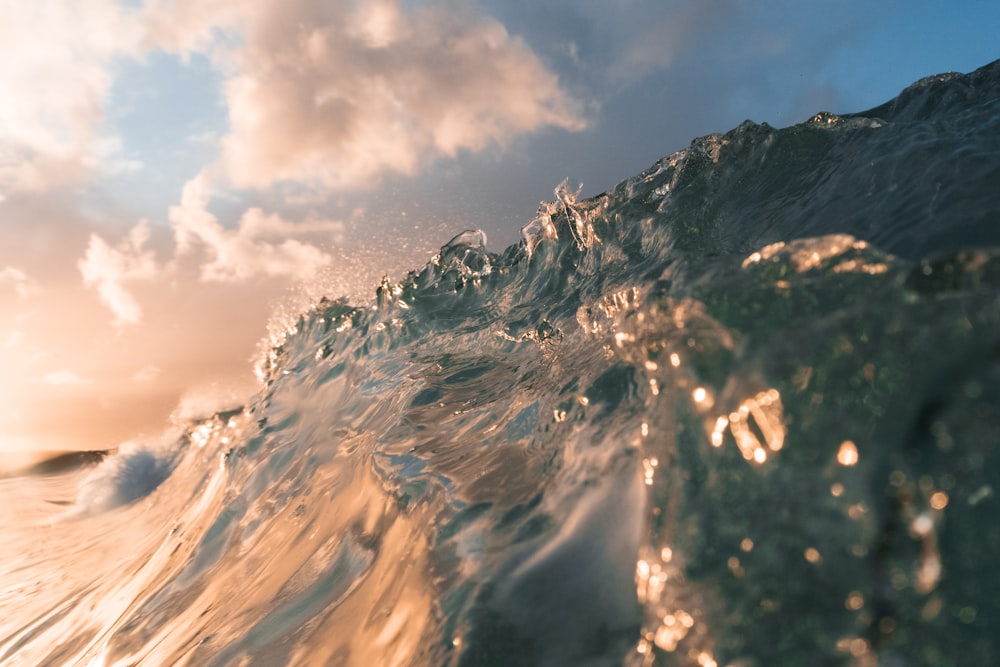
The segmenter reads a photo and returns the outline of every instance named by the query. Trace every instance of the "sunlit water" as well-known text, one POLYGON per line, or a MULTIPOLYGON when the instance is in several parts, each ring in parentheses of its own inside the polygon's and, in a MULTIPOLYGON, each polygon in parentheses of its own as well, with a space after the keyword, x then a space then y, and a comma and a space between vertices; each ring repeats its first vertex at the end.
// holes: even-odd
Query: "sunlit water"
POLYGON ((383 283, 368 305, 325 300, 306 312, 261 364, 261 392, 246 406, 122 448, 98 465, 0 480, 0 663, 7 665, 735 665, 986 665, 1000 662, 1000 528, 996 493, 1000 486, 1000 63, 975 72, 924 79, 884 106, 852 117, 826 114, 785 130, 747 123, 726 134, 705 137, 597 198, 580 201, 563 185, 524 230, 524 241, 498 255, 485 251, 481 233, 465 232, 398 284, 383 283))

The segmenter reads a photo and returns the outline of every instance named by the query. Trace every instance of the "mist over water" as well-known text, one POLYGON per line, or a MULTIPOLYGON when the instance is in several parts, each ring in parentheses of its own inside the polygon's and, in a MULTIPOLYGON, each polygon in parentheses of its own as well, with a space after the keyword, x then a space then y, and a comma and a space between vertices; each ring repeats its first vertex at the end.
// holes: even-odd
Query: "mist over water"
POLYGON ((459 233, 422 268, 373 287, 369 301, 332 293, 282 323, 259 368, 261 387, 246 405, 219 405, 214 415, 178 414, 177 430, 57 469, 0 479, 0 501, 6 508, 0 566, 0 663, 15 665, 700 665, 984 665, 999 660, 996 493, 1000 478, 1000 61, 968 75, 942 75, 919 81, 884 106, 844 117, 825 113, 785 130, 747 122, 727 133, 704 137, 601 195, 584 201, 564 184, 523 229, 523 240, 500 253, 488 252, 482 232, 459 233))

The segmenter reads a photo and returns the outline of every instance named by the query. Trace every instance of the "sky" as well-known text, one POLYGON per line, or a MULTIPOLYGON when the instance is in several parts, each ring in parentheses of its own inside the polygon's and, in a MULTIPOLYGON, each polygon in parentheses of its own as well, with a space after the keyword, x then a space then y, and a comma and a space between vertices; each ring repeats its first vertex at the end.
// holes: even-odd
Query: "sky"
POLYGON ((701 135, 730 130, 746 118, 780 127, 806 120, 819 111, 854 112, 877 106, 920 77, 948 71, 968 72, 1000 57, 1000 4, 992 0, 844 0, 834 3, 767 0, 0 0, 0 470, 22 462, 24 452, 114 448, 131 439, 152 437, 173 420, 240 400, 254 390, 253 362, 296 313, 323 295, 364 303, 383 274, 395 279, 425 263, 439 246, 464 229, 484 229, 494 251, 517 241, 520 228, 563 179, 583 184, 583 195, 599 194, 701 135))

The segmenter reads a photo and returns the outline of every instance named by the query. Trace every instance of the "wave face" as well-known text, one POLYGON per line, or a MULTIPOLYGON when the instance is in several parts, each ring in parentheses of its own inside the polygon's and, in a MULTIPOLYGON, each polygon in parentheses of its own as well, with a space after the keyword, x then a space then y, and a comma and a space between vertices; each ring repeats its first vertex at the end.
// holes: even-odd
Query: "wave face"
POLYGON ((0 549, 0 663, 12 665, 698 665, 979 665, 1000 663, 1000 525, 996 523, 1000 469, 1000 60, 971 74, 931 76, 871 112, 842 116, 824 113, 786 130, 747 122, 725 134, 706 136, 601 196, 581 201, 564 185, 524 229, 524 241, 500 254, 487 252, 481 232, 465 232, 398 283, 383 282, 367 306, 324 300, 303 316, 262 365, 263 387, 248 406, 118 450, 95 467, 0 481, 4 503, 19 508, 0 549))

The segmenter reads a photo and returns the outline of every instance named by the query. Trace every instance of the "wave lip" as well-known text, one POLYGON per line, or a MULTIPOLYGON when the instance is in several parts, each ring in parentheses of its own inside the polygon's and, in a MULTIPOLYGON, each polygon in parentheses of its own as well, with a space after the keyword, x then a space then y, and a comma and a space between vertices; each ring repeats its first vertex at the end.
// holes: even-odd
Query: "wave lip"
POLYGON ((177 463, 176 431, 168 431, 159 441, 142 443, 127 442, 112 453, 102 453, 96 465, 79 484, 76 505, 79 510, 89 512, 99 512, 130 504, 149 495, 167 478, 177 463))

